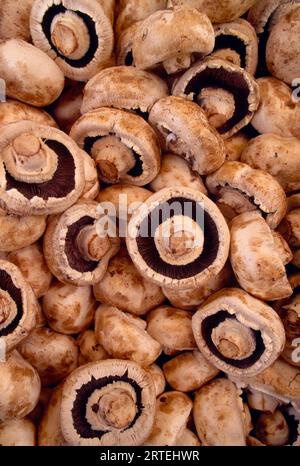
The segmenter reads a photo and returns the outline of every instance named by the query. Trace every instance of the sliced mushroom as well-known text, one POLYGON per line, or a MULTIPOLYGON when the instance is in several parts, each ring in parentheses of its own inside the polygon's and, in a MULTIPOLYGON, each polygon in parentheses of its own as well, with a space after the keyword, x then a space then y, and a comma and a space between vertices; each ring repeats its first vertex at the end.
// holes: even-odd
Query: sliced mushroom
POLYGON ((54 331, 65 334, 75 334, 83 331, 91 325, 93 321, 94 315, 97 305, 93 297, 92 289, 90 286, 78 287, 71 285, 65 285, 59 282, 54 282, 43 298, 43 311, 49 325, 54 331))
POLYGON ((81 107, 83 99, 83 91, 84 87, 83 83, 71 81, 72 82, 67 83, 64 90, 58 99, 53 104, 50 109, 51 113, 55 119, 58 123, 60 128, 68 135, 74 123, 80 118, 81 114, 81 107))
POLYGON ((161 344, 155 340, 144 330, 137 325, 116 307, 101 305, 96 312, 95 321, 95 334, 98 341, 112 358, 127 359, 134 361, 144 367, 152 365, 161 353, 161 344))
POLYGON ((194 9, 186 7, 174 7, 174 9, 163 10, 155 12, 139 23, 136 31, 133 37, 133 43, 132 50, 134 63, 137 68, 146 70, 156 68, 162 65, 165 70, 168 74, 173 74, 188 69, 196 57, 202 57, 211 53, 214 47, 215 39, 213 27, 208 17, 203 13, 194 9))
POLYGON ((158 133, 162 147, 165 152, 171 152, 184 158, 190 164, 192 169, 201 175, 205 175, 213 172, 219 168, 223 163, 225 159, 225 145, 215 129, 210 126, 204 112, 199 106, 194 103, 180 97, 171 96, 160 100, 153 106, 149 117, 149 121, 156 129, 158 133))
POLYGON ((50 270, 56 278, 66 284, 81 286, 93 285, 102 279, 107 269, 110 260, 119 250, 120 241, 118 237, 109 237, 105 229, 105 225, 101 223, 104 217, 98 210, 98 206, 96 202, 90 201, 81 201, 65 211, 62 215, 54 217, 50 223, 44 237, 44 249, 45 259, 50 270))
POLYGON ((210 364, 199 351, 196 350, 192 352, 185 352, 166 362, 163 366, 163 371, 168 384, 175 390, 183 392, 189 392, 194 391, 200 388, 218 375, 219 371, 217 368, 210 364))
POLYGON ((86 362, 94 362, 103 360, 108 359, 108 355, 105 350, 97 340, 95 332, 92 330, 85 330, 79 337, 77 341, 79 348, 80 352, 80 356, 82 356, 86 362))
POLYGON ((160 149, 156 134, 146 121, 139 116, 119 109, 109 108, 104 107, 84 115, 76 122, 71 131, 70 136, 87 152, 93 157, 99 170, 100 178, 107 183, 115 183, 120 181, 139 186, 145 185, 153 180, 159 172, 160 164, 160 149))
POLYGON ((25 419, 12 419, 6 422, 0 424, 0 446, 14 447, 18 446, 27 447, 34 447, 36 443, 35 444, 36 430, 34 424, 29 419, 23 418, 25 419))
POLYGON ((225 145, 226 155, 226 160, 233 161, 239 161, 243 152, 249 141, 249 137, 243 133, 239 132, 224 141, 225 145))
POLYGON ((0 126, 20 121, 29 120, 41 125, 49 126, 53 127, 57 127, 57 124, 51 116, 45 111, 39 108, 34 107, 27 104, 10 99, 5 102, 1 102, 0 109, 0 126))
POLYGON ((61 428, 60 417, 61 405, 62 397, 63 383, 55 389, 43 414, 38 430, 38 446, 66 446, 67 444, 62 434, 61 428))
POLYGON ((284 265, 286 261, 286 251, 282 249, 282 242, 281 246, 265 221, 258 212, 246 212, 233 219, 231 227, 231 264, 236 277, 240 285, 248 292, 258 298, 271 301, 281 299, 288 297, 292 294, 292 289, 288 281, 284 265))
POLYGON ((241 375, 245 374, 252 375, 259 373, 269 366, 278 358, 284 347, 285 341, 285 331, 279 316, 270 306, 254 298, 241 289, 235 288, 230 288, 219 291, 208 299, 193 316, 192 325, 195 339, 199 349, 211 364, 228 374, 241 375))
POLYGON ((119 36, 122 31, 126 30, 133 24, 146 18, 156 11, 164 9, 166 6, 167 0, 122 0, 119 2, 119 13, 117 18, 115 27, 116 35, 119 36))
POLYGON ((36 0, 31 11, 30 26, 32 38, 35 45, 49 55, 57 64, 68 78, 78 81, 87 81, 103 67, 112 54, 114 42, 113 31, 112 27, 114 10, 114 0, 108 0, 101 2, 94 0, 85 1, 81 0, 36 0))
POLYGON ((17 251, 22 248, 27 247, 33 244, 42 237, 46 228, 46 216, 19 216, 7 213, 0 208, 0 252, 8 252, 17 251))
POLYGON ((209 57, 207 59, 197 62, 176 81, 172 91, 172 95, 181 96, 194 101, 204 110, 211 125, 217 129, 224 139, 232 136, 248 124, 252 119, 259 105, 260 97, 259 88, 253 76, 243 69, 236 65, 220 58, 209 57))
POLYGON ((264 171, 252 168, 247 164, 235 161, 226 161, 222 167, 213 174, 207 177, 206 184, 210 192, 214 194, 217 198, 219 203, 229 208, 237 215, 245 212, 258 211, 262 214, 269 226, 273 229, 277 227, 285 215, 287 208, 287 203, 286 196, 282 188, 275 178, 268 173, 264 171))
POLYGON ((29 42, 31 37, 30 32, 29 22, 31 9, 33 4, 34 0, 14 0, 13 2, 10 0, 2 0, 0 6, 0 39, 3 40, 19 38, 29 42))
POLYGON ((61 409, 61 423, 63 436, 69 444, 83 446, 96 446, 139 445, 143 443, 151 432, 154 420, 155 410, 155 389, 151 376, 137 364, 131 361, 112 360, 90 363, 75 370, 67 379, 64 385, 63 390, 61 409))
POLYGON ((196 191, 183 188, 163 189, 149 198, 140 209, 135 211, 129 223, 129 232, 126 241, 129 254, 140 273, 154 283, 172 288, 195 288, 208 277, 219 273, 224 266, 228 257, 229 241, 229 232, 224 218, 213 202, 201 193, 196 191))
POLYGON ((81 111, 84 114, 100 107, 113 107, 136 112, 143 115, 147 116, 155 102, 168 95, 168 87, 166 83, 156 75, 138 69, 130 66, 118 66, 105 69, 92 78, 87 84, 84 90, 84 96, 81 111))
POLYGON ((0 184, 6 190, 0 194, 0 203, 1 207, 17 215, 41 215, 59 213, 75 203, 82 193, 84 186, 84 177, 83 164, 80 151, 74 141, 62 132, 54 128, 44 126, 28 121, 23 121, 4 126, 0 130, 1 139, 0 144, 0 150, 4 166, 0 178, 0 184))
POLYGON ((157 364, 151 364, 151 365, 144 369, 151 375, 155 387, 156 397, 157 397, 162 394, 165 390, 166 382, 163 371, 162 370, 157 364))
POLYGON ((6 82, 6 92, 7 96, 37 107, 43 107, 48 105, 55 101, 61 93, 64 87, 64 78, 63 74, 57 65, 42 51, 30 44, 20 39, 11 39, 0 42, 0 72, 1 78, 6 82))

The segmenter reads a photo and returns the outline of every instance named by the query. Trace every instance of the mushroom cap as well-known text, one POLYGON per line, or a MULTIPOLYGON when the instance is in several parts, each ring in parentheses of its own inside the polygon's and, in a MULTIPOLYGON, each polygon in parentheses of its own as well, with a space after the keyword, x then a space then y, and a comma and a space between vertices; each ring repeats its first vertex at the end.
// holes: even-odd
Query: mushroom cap
POLYGON ((134 110, 145 114, 149 113, 155 102, 169 94, 168 86, 162 79, 155 75, 131 66, 117 66, 102 70, 90 80, 88 82, 84 90, 84 96, 81 111, 84 114, 100 107, 113 107, 126 110, 134 110))
MULTIPOLYGON (((141 208, 135 211, 129 223, 129 231, 126 240, 128 251, 135 265, 142 275, 155 283, 172 288, 194 288, 201 284, 205 278, 219 273, 226 263, 229 247, 229 231, 224 218, 213 202, 200 192, 183 188, 163 189, 150 197, 141 208), (160 244, 160 234, 164 238, 166 228, 166 238, 171 240, 170 232, 174 221, 179 223, 183 235, 191 233, 193 238, 191 249, 181 255, 179 250, 179 257, 173 253, 171 248, 168 254, 163 247, 164 241, 160 244)), ((176 247, 184 244, 179 236, 179 242, 176 247)), ((177 230, 174 230, 175 238, 177 230)))
POLYGON ((252 24, 256 31, 259 35, 265 32, 265 28, 269 26, 269 21, 273 14, 280 5, 281 4, 290 3, 290 0, 262 0, 258 1, 257 0, 249 10, 247 20, 252 24))
POLYGON ((241 375, 245 374, 254 375, 261 372, 278 358, 284 347, 285 341, 285 333, 283 325, 276 312, 268 305, 254 298, 241 289, 235 288, 227 288, 216 293, 207 300, 193 316, 192 325, 195 339, 198 347, 204 356, 215 366, 228 374, 241 375))
POLYGON ((18 215, 41 215, 58 213, 64 210, 76 202, 82 193, 84 186, 84 175, 82 157, 79 149, 72 139, 59 130, 48 126, 39 125, 29 121, 23 121, 4 126, 0 130, 1 139, 0 146, 3 161, 2 174, 0 168, 0 185, 6 190, 0 194, 0 206, 12 213, 18 215), (32 140, 39 145, 39 149, 32 145, 32 140), (17 141, 22 141, 21 145, 16 146, 17 141), (28 158, 27 150, 32 151, 28 158), (33 150, 37 150, 36 155, 32 154, 33 150), (34 160, 35 156, 39 157, 38 161, 34 160), (17 152, 18 158, 14 157, 17 152))
POLYGON ((84 331, 78 338, 77 341, 79 348, 81 356, 88 362, 94 362, 106 359, 108 359, 108 354, 98 341, 97 341, 95 332, 89 329, 84 331))
POLYGON ((223 163, 225 159, 225 148, 224 143, 217 131, 210 125, 203 110, 196 104, 180 97, 170 96, 160 100, 154 104, 149 116, 149 122, 157 130, 163 150, 166 152, 171 152, 184 158, 190 164, 192 169, 201 175, 205 175, 213 172, 219 168, 223 163))
POLYGON ((83 161, 84 171, 85 185, 82 194, 81 199, 86 200, 94 200, 98 195, 100 191, 100 183, 98 177, 98 172, 96 166, 96 164, 92 158, 85 152, 81 151, 83 161))
POLYGON ((176 7, 172 10, 166 10, 156 11, 141 22, 138 26, 133 38, 133 43, 132 50, 134 63, 137 68, 144 69, 152 69, 161 63, 173 58, 193 54, 198 54, 202 57, 212 52, 215 39, 213 27, 208 17, 195 9, 183 7, 176 7))
POLYGON ((73 125, 81 115, 81 107, 83 99, 83 94, 84 84, 82 83, 72 81, 66 84, 65 88, 60 96, 52 105, 50 109, 51 113, 57 122, 61 130, 68 134, 70 131, 73 125))
POLYGON ((131 361, 110 359, 105 361, 90 363, 75 370, 66 380, 63 387, 61 410, 61 424, 63 435, 69 444, 82 446, 96 446, 139 445, 143 443, 149 435, 153 426, 155 411, 155 389, 151 376, 137 364, 131 361), (125 429, 115 427, 106 421, 105 415, 110 413, 100 407, 109 396, 113 397, 116 389, 122 392, 123 396, 119 404, 115 401, 111 409, 115 412, 118 419, 127 411, 122 401, 127 399, 130 406, 135 412, 134 418, 129 426, 125 429))
POLYGON ((226 139, 236 133, 248 124, 252 119, 259 105, 260 99, 259 88, 253 76, 244 69, 234 64, 220 58, 209 57, 205 59, 197 62, 176 81, 173 87, 172 94, 178 96, 184 97, 191 100, 195 100, 202 90, 209 88, 214 88, 226 91, 233 97, 235 106, 233 115, 225 121, 223 125, 218 128, 218 132, 226 139))
POLYGON ((12 3, 11 0, 2 0, 0 6, 0 39, 3 40, 18 38, 22 39, 29 42, 31 37, 30 34, 29 21, 31 8, 34 0, 15 0, 12 3))
POLYGON ((41 125, 49 126, 53 127, 57 127, 57 124, 51 116, 45 111, 39 108, 34 107, 27 104, 10 99, 5 102, 1 102, 0 109, 0 126, 20 121, 29 120, 41 125))
POLYGON ((233 219, 231 226, 231 251, 230 258, 232 267, 239 284, 249 293, 260 299, 271 301, 288 297, 292 294, 292 289, 288 281, 283 261, 274 238, 270 229, 266 222, 258 212, 246 212, 233 219))
POLYGON ((157 364, 151 364, 151 365, 144 369, 151 375, 155 388, 156 393, 156 397, 157 397, 162 394, 165 390, 166 382, 163 371, 157 364))
POLYGON ((167 0, 121 0, 117 3, 121 4, 119 6, 120 10, 117 17, 115 27, 115 31, 118 37, 121 33, 121 32, 126 30, 133 24, 142 20, 146 18, 156 11, 165 9, 167 0))
POLYGON ((197 447, 201 446, 201 442, 197 436, 194 432, 187 428, 185 428, 181 434, 181 436, 177 439, 176 446, 197 447))
POLYGON ((133 39, 136 32, 140 23, 141 22, 136 22, 123 31, 120 35, 118 41, 116 45, 116 59, 117 65, 121 66, 123 65, 130 66, 134 66, 133 54, 132 53, 133 39))
POLYGON ((226 160, 231 161, 239 161, 241 157, 243 150, 244 150, 248 143, 250 138, 245 134, 241 132, 239 132, 224 141, 225 145, 226 155, 226 160))
POLYGON ((114 1, 110 0, 103 2, 92 0, 87 1, 83 0, 35 0, 31 11, 30 24, 31 36, 35 45, 50 56, 68 78, 79 81, 86 81, 99 71, 111 56, 114 44, 113 30, 112 26, 114 1), (58 33, 58 38, 54 37, 56 29, 58 33), (71 43, 68 49, 68 39, 71 43))
POLYGON ((8 446, 12 447, 19 446, 25 447, 23 446, 31 447, 35 446, 36 429, 33 422, 28 419, 24 418, 25 419, 12 419, 4 423, 0 424, 0 442, 1 446, 8 446))
MULTIPOLYGON (((108 136, 112 136, 120 140, 120 143, 132 151, 136 160, 135 166, 121 177, 121 181, 138 186, 146 185, 156 177, 160 168, 160 149, 158 140, 154 131, 146 121, 139 116, 120 109, 108 108, 104 107, 99 109, 85 114, 76 122, 72 128, 70 135, 85 151, 91 154, 95 143, 108 136)), ((111 183, 111 179, 106 181, 111 183)), ((102 177, 105 182, 105 177, 102 177)))
POLYGON ((66 446, 67 444, 62 434, 60 423, 60 416, 63 384, 60 384, 54 391, 45 409, 41 420, 39 425, 38 432, 38 446, 66 446))
MULTIPOLYGON (((104 242, 107 238, 109 242, 109 247, 104 253, 101 259, 93 259, 84 256, 80 248, 77 240, 81 232, 86 228, 91 227, 95 227, 95 236, 91 239, 97 238, 102 239, 97 230, 98 221, 101 230, 101 224, 102 214, 99 212, 97 203, 92 201, 81 201, 74 205, 59 216, 54 217, 49 224, 44 237, 44 253, 46 262, 50 270, 57 279, 66 284, 81 286, 93 285, 102 279, 108 266, 109 260, 118 252, 120 245, 119 237, 103 238, 104 242)), ((86 243, 89 249, 90 243, 86 243)))
POLYGON ((8 252, 17 251, 22 248, 29 246, 41 238, 45 231, 46 227, 46 216, 18 216, 3 212, 0 211, 0 251, 8 252))
POLYGON ((61 93, 64 87, 64 78, 63 74, 57 65, 42 51, 30 44, 19 39, 11 39, 0 43, 0 72, 1 78, 6 82, 6 92, 7 96, 12 98, 37 107, 44 107, 49 105, 57 99, 61 93))
POLYGON ((226 161, 221 168, 211 175, 206 178, 206 184, 210 192, 221 199, 219 202, 229 205, 237 214, 253 210, 257 210, 261 212, 269 226, 273 229, 277 227, 285 215, 287 208, 287 203, 286 196, 282 188, 275 178, 268 173, 258 169, 254 169, 247 164, 236 161, 226 161))
POLYGON ((287 421, 281 411, 277 409, 274 413, 264 413, 260 414, 256 422, 255 429, 255 434, 265 445, 276 446, 282 446, 287 444, 289 439, 290 434, 289 427, 287 421))

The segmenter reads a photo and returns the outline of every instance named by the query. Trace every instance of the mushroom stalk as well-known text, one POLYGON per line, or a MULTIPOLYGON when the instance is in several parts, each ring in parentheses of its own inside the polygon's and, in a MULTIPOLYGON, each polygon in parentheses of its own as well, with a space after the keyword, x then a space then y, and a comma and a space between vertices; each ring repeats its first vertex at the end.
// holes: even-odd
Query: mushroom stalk
POLYGON ((109 250, 111 246, 110 239, 106 236, 101 236, 97 230, 96 226, 95 224, 83 228, 80 232, 77 237, 77 245, 80 252, 83 258, 88 261, 99 261, 106 255, 109 250))
POLYGON ((255 349, 256 344, 254 335, 252 330, 244 325, 240 322, 230 319, 226 319, 225 321, 219 324, 219 326, 214 329, 212 333, 212 339, 215 345, 225 358, 243 359, 251 355, 255 349))
POLYGON ((215 128, 219 128, 224 125, 227 121, 233 117, 235 110, 235 101, 233 95, 225 89, 221 89, 213 87, 209 87, 202 89, 197 98, 198 104, 202 107, 206 114, 210 124, 215 128))
POLYGON ((136 413, 136 406, 135 402, 130 394, 126 391, 120 388, 116 388, 105 394, 99 399, 98 404, 94 404, 92 407, 93 411, 98 413, 98 415, 101 419, 103 421, 110 426, 117 429, 123 429, 127 427, 131 424, 135 417, 136 413))
POLYGON ((89 32, 82 18, 81 18, 76 14, 68 10, 65 14, 58 15, 54 20, 51 26, 51 39, 56 48, 65 56, 76 60, 82 58, 88 50, 90 43, 89 32))

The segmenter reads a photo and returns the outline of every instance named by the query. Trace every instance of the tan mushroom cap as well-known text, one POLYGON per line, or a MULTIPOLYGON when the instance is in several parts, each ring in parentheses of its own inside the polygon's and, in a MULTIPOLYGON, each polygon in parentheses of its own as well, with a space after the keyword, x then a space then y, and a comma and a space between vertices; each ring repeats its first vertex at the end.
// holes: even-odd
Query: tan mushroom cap
POLYGON ((290 247, 296 248, 300 248, 300 208, 295 208, 287 213, 287 214, 279 226, 279 230, 280 232, 288 243, 290 247))
POLYGON ((247 164, 236 161, 226 161, 221 168, 211 175, 206 178, 206 184, 210 192, 217 196, 220 204, 228 205, 237 215, 249 211, 257 210, 263 214, 270 228, 276 228, 284 217, 287 209, 287 203, 286 196, 282 188, 275 178, 268 173, 258 169, 254 169, 247 164))
POLYGON ((195 9, 182 7, 176 7, 172 10, 163 10, 155 12, 139 24, 133 38, 132 54, 135 66, 140 69, 152 69, 162 64, 168 74, 172 74, 189 68, 192 62, 194 53, 202 57, 212 52, 215 40, 213 27, 208 17, 195 9))
POLYGON ((235 288, 229 288, 220 291, 209 298, 193 316, 192 323, 194 335, 198 348, 209 361, 215 366, 228 374, 241 375, 246 374, 253 375, 261 372, 278 358, 284 347, 285 341, 285 333, 283 325, 276 312, 268 305, 254 298, 241 289, 235 288))
POLYGON ((97 341, 95 332, 90 329, 85 331, 81 334, 80 334, 77 340, 78 346, 79 346, 80 354, 87 362, 94 362, 106 359, 108 359, 108 354, 98 341, 97 341))
POLYGON ((0 252, 9 252, 16 251, 24 247, 30 246, 32 244, 42 237, 46 228, 46 216, 17 216, 12 214, 6 213, 0 209, 0 252))
POLYGON ((282 254, 282 250, 278 248, 278 241, 275 240, 269 227, 265 221, 258 212, 246 212, 233 219, 231 227, 231 253, 230 258, 234 273, 240 285, 249 293, 260 299, 271 301, 288 297, 292 294, 292 289, 288 281, 284 265, 285 265, 282 254))
POLYGON ((163 366, 163 371, 168 384, 175 390, 183 392, 189 392, 194 391, 200 388, 218 375, 219 370, 215 367, 197 350, 194 351, 184 352, 166 362, 163 366))
POLYGON ((96 165, 93 159, 85 152, 81 151, 83 162, 84 171, 85 185, 81 197, 82 200, 93 200, 99 195, 100 189, 100 183, 98 177, 98 173, 96 165))
POLYGON ((133 361, 144 367, 153 364, 161 353, 161 346, 159 342, 155 340, 143 329, 126 316, 126 314, 115 307, 111 306, 102 305, 96 310, 95 321, 95 334, 98 341, 112 358, 123 359, 128 359, 133 361))
POLYGON ((289 427, 287 422, 284 416, 280 410, 277 410, 273 413, 262 413, 258 418, 255 425, 255 434, 261 442, 262 441, 265 445, 274 446, 282 446, 287 444, 289 439, 290 433, 289 427))
POLYGON ((145 446, 175 446, 186 426, 193 405, 191 399, 186 394, 176 391, 169 391, 160 395, 156 402, 156 410, 154 424, 151 434, 143 444, 145 446))
POLYGON ((57 124, 51 116, 45 111, 39 108, 34 107, 27 104, 10 99, 5 102, 1 102, 0 107, 0 126, 20 121, 29 120, 37 123, 37 124, 49 126, 53 127, 57 127, 57 124))
POLYGON ((224 141, 225 145, 226 156, 226 160, 231 161, 239 161, 241 157, 243 151, 247 145, 249 141, 250 138, 246 135, 241 132, 236 133, 236 134, 229 138, 224 141))
POLYGON ((0 424, 0 442, 1 446, 7 446, 13 447, 17 446, 30 447, 34 447, 36 443, 35 440, 36 434, 36 430, 33 422, 28 419, 24 418, 25 419, 13 419, 6 422, 0 424))
POLYGON ((283 82, 273 77, 264 77, 258 79, 257 82, 259 86, 261 98, 260 105, 251 122, 252 126, 261 134, 268 133, 273 133, 283 137, 300 137, 300 126, 299 122, 300 114, 300 103, 293 99, 293 94, 290 87, 283 82))
POLYGON ((135 211, 129 223, 129 229, 126 241, 129 254, 140 273, 154 283, 176 289, 180 288, 185 289, 197 287, 207 277, 219 273, 224 266, 228 257, 229 239, 229 231, 224 218, 213 202, 200 192, 183 188, 163 189, 149 198, 140 209, 135 211), (158 220, 161 213, 163 218, 158 220))
POLYGON ((82 116, 74 125, 71 131, 70 136, 93 157, 99 170, 101 179, 109 183, 115 183, 120 181, 139 186, 145 185, 152 181, 158 173, 160 168, 160 149, 158 140, 154 131, 146 121, 139 116, 120 109, 108 108, 104 107, 88 113, 82 116))
POLYGON ((35 45, 50 56, 69 79, 80 81, 86 81, 99 71, 108 60, 112 54, 114 42, 112 23, 113 23, 114 5, 114 0, 106 0, 102 3, 95 0, 86 1, 82 0, 36 0, 31 11, 30 26, 32 39, 35 45))
POLYGON ((243 403, 236 386, 230 381, 226 379, 217 379, 206 385, 196 392, 193 411, 194 419, 198 435, 203 445, 210 446, 246 446, 246 441, 244 428, 245 416, 243 409, 243 403))
POLYGON ((102 279, 107 269, 110 259, 118 252, 120 245, 120 241, 118 237, 114 236, 110 237, 105 229, 106 222, 105 218, 98 209, 98 203, 91 201, 81 201, 65 211, 62 215, 54 217, 49 224, 44 237, 44 253, 46 262, 50 270, 56 278, 66 284, 81 286, 93 285, 102 279))
POLYGON ((151 365, 144 369, 151 375, 155 387, 156 397, 157 397, 162 394, 165 390, 166 382, 163 371, 157 364, 151 364, 151 365))
POLYGON ((126 30, 135 23, 140 21, 146 18, 156 11, 165 9, 167 0, 120 0, 116 6, 120 10, 116 20, 115 29, 116 35, 119 36, 121 32, 126 30))
POLYGON ((172 94, 196 101, 204 110, 210 123, 217 129, 224 139, 229 138, 248 124, 252 119, 259 105, 260 99, 259 88, 256 81, 251 74, 237 65, 221 58, 209 57, 205 59, 197 62, 178 79, 175 83, 172 90, 172 94))
POLYGON ((6 82, 6 92, 7 96, 37 107, 43 107, 49 105, 57 99, 63 90, 64 84, 64 78, 63 74, 57 65, 42 51, 30 44, 19 39, 12 39, 0 42, 0 72, 1 78, 6 82))
POLYGON ((0 39, 3 40, 19 38, 29 42, 31 37, 30 34, 29 21, 31 8, 34 0, 14 0, 12 3, 11 0, 2 0, 0 7, 0 39))
MULTIPOLYGON (((132 49, 134 36, 139 26, 140 22, 136 22, 123 31, 120 35, 118 41, 116 45, 116 59, 117 65, 121 66, 123 65, 130 66, 134 66, 134 62, 132 53, 132 49)), ((144 0, 139 0, 142 1, 144 0)))
POLYGON ((90 363, 75 370, 67 379, 64 385, 61 408, 61 423, 63 435, 69 444, 82 446, 118 446, 139 445, 143 443, 149 435, 153 426, 155 411, 155 389, 151 376, 136 363, 129 361, 111 359, 105 361, 90 363))
POLYGON ((199 439, 196 434, 189 429, 185 428, 182 433, 180 437, 177 439, 176 446, 197 447, 201 446, 201 443, 199 439))
POLYGON ((81 114, 81 107, 83 99, 83 94, 84 84, 79 82, 71 81, 66 84, 66 85, 64 90, 58 99, 52 104, 51 109, 51 113, 57 122, 61 130, 68 134, 70 131, 74 123, 80 118, 81 114))
POLYGON ((45 409, 41 420, 39 425, 38 432, 38 446, 66 446, 67 444, 62 434, 60 423, 60 417, 62 394, 63 384, 60 384, 54 391, 45 409))
POLYGON ((193 170, 201 175, 205 175, 213 172, 219 168, 223 163, 225 159, 225 146, 220 136, 214 128, 210 126, 203 110, 196 104, 180 97, 171 96, 160 100, 152 108, 149 118, 150 124, 155 127, 158 133, 162 147, 165 152, 171 152, 184 158, 190 165, 193 170))
POLYGON ((144 113, 149 113, 155 102, 169 94, 168 87, 166 83, 156 75, 143 71, 131 66, 118 66, 105 69, 89 80, 84 90, 84 96, 81 111, 84 114, 100 107, 113 107, 128 110, 134 110, 144 113))

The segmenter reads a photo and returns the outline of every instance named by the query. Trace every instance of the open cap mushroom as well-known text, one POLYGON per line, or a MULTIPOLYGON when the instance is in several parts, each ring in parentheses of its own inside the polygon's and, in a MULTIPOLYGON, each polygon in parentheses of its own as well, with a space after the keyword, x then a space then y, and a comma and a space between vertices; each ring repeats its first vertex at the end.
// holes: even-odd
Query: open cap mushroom
POLYGON ((54 217, 49 224, 44 237, 44 253, 47 264, 50 270, 56 278, 66 284, 70 284, 79 286, 92 285, 96 283, 102 279, 108 266, 109 260, 119 251, 120 239, 116 236, 109 236, 109 232, 106 229, 106 224, 101 224, 104 217, 100 211, 99 213, 97 203, 92 201, 81 201, 65 211, 62 215, 54 217))
POLYGON ((225 146, 220 136, 217 132, 209 123, 203 110, 196 104, 180 97, 170 96, 160 100, 153 106, 149 116, 149 122, 157 131, 164 151, 173 153, 182 157, 188 162, 193 170, 201 175, 206 175, 215 171, 222 165, 225 159, 225 146))
POLYGON ((211 53, 214 47, 215 40, 214 29, 209 19, 204 13, 192 8, 184 7, 176 7, 173 9, 163 10, 155 12, 139 23, 133 38, 133 45, 132 50, 134 63, 137 68, 146 70, 156 68, 161 64, 168 74, 173 74, 188 69, 196 57, 200 58, 211 53))
POLYGON ((8 39, 10 40, 0 42, 0 72, 1 78, 6 82, 6 92, 7 96, 12 98, 37 107, 43 107, 49 105, 57 99, 63 90, 64 86, 64 78, 63 74, 59 68, 50 57, 40 50, 32 45, 20 39, 8 39))
POLYGON ((286 260, 287 256, 285 247, 288 246, 282 242, 278 241, 278 237, 273 235, 268 225, 258 212, 246 212, 234 218, 231 225, 231 253, 230 258, 234 273, 240 285, 248 292, 258 298, 271 301, 281 299, 288 297, 292 294, 292 289, 288 281, 285 268, 286 260))
POLYGON ((54 391, 45 409, 41 420, 39 424, 38 431, 38 446, 66 446, 67 444, 62 434, 60 420, 61 403, 62 397, 63 384, 60 384, 54 391))
POLYGON ((207 59, 197 62, 176 81, 173 87, 172 94, 178 96, 185 97, 196 102, 206 113, 209 123, 218 130, 224 139, 229 137, 236 133, 248 124, 252 119, 258 107, 260 99, 259 88, 253 76, 239 66, 220 58, 209 57, 207 59))
POLYGON ((246 374, 250 376, 261 372, 278 358, 284 347, 285 341, 285 334, 283 325, 278 315, 271 307, 249 295, 244 291, 237 288, 227 288, 210 297, 193 316, 192 323, 194 335, 198 348, 213 365, 225 372, 236 376, 246 374))
POLYGON ((155 411, 155 389, 151 376, 136 363, 129 361, 111 359, 105 361, 90 363, 77 369, 69 376, 64 384, 61 407, 61 423, 63 436, 69 444, 83 446, 94 446, 141 445, 149 435, 153 426, 155 411))
POLYGON ((0 424, 0 445, 13 447, 18 446, 27 447, 31 447, 35 446, 36 429, 32 421, 28 419, 24 418, 25 419, 12 419, 6 422, 0 424))
POLYGON ((225 264, 228 256, 229 242, 229 231, 224 218, 213 202, 200 192, 183 188, 163 189, 150 197, 143 206, 135 211, 129 223, 129 231, 126 240, 128 251, 134 263, 142 275, 161 286, 176 288, 194 288, 201 284, 206 277, 219 273, 225 264))
POLYGON ((96 163, 101 179, 108 183, 115 183, 120 181, 139 186, 145 185, 152 181, 159 172, 160 164, 160 149, 156 134, 147 122, 140 116, 118 109, 104 107, 99 109, 85 114, 75 123, 71 131, 70 136, 88 153, 92 156, 96 163))
POLYGON ((155 340, 143 329, 116 307, 102 305, 96 310, 95 323, 95 334, 98 341, 112 358, 125 359, 129 359, 145 367, 152 365, 161 353, 161 346, 159 342, 155 340))
POLYGON ((211 175, 206 178, 206 184, 209 190, 216 196, 218 203, 227 206, 237 215, 245 212, 256 211, 256 210, 262 214, 269 226, 273 229, 277 227, 285 215, 287 208, 287 203, 286 196, 282 188, 275 178, 268 173, 262 170, 254 169, 247 164, 236 161, 226 161, 221 168, 211 175))
POLYGON ((115 29, 116 35, 119 36, 121 32, 126 30, 133 24, 142 20, 146 18, 156 11, 165 9, 167 0, 122 0, 116 3, 120 5, 116 5, 119 9, 118 15, 116 20, 115 29))
POLYGON ((18 38, 22 39, 29 42, 31 37, 30 32, 29 22, 32 5, 34 0, 14 0, 13 2, 10 0, 2 0, 0 7, 0 39, 3 40, 18 38))
POLYGON ((41 215, 58 213, 64 210, 76 202, 82 193, 84 186, 84 179, 83 164, 79 147, 66 135, 57 129, 27 121, 4 125, 0 130, 1 139, 0 144, 0 150, 3 162, 3 173, 0 173, 0 185, 4 186, 5 190, 0 196, 0 203, 1 207, 17 215, 41 215))
POLYGON ((105 69, 89 80, 84 90, 84 95, 81 110, 83 114, 102 107, 113 107, 136 112, 147 116, 155 102, 168 95, 168 86, 164 81, 154 74, 143 71, 131 66, 118 66, 105 69))
POLYGON ((32 38, 35 45, 49 55, 57 64, 68 78, 79 81, 86 81, 96 73, 110 57, 112 53, 114 42, 112 23, 113 19, 114 0, 108 0, 101 2, 94 0, 84 1, 86 0, 35 0, 31 11, 30 26, 32 38))
POLYGON ((34 107, 24 103, 16 101, 8 98, 6 102, 1 102, 0 109, 0 126, 21 121, 27 120, 35 122, 38 124, 53 127, 57 127, 57 124, 51 116, 45 111, 39 108, 34 107))
POLYGON ((8 213, 4 211, 0 207, 0 252, 6 252, 17 251, 22 248, 27 247, 34 243, 42 237, 46 228, 46 216, 19 216, 8 213))
POLYGON ((108 359, 108 355, 105 350, 97 340, 94 330, 88 329, 90 330, 86 330, 81 334, 80 334, 77 340, 80 352, 80 356, 87 362, 94 362, 106 359, 108 359))

